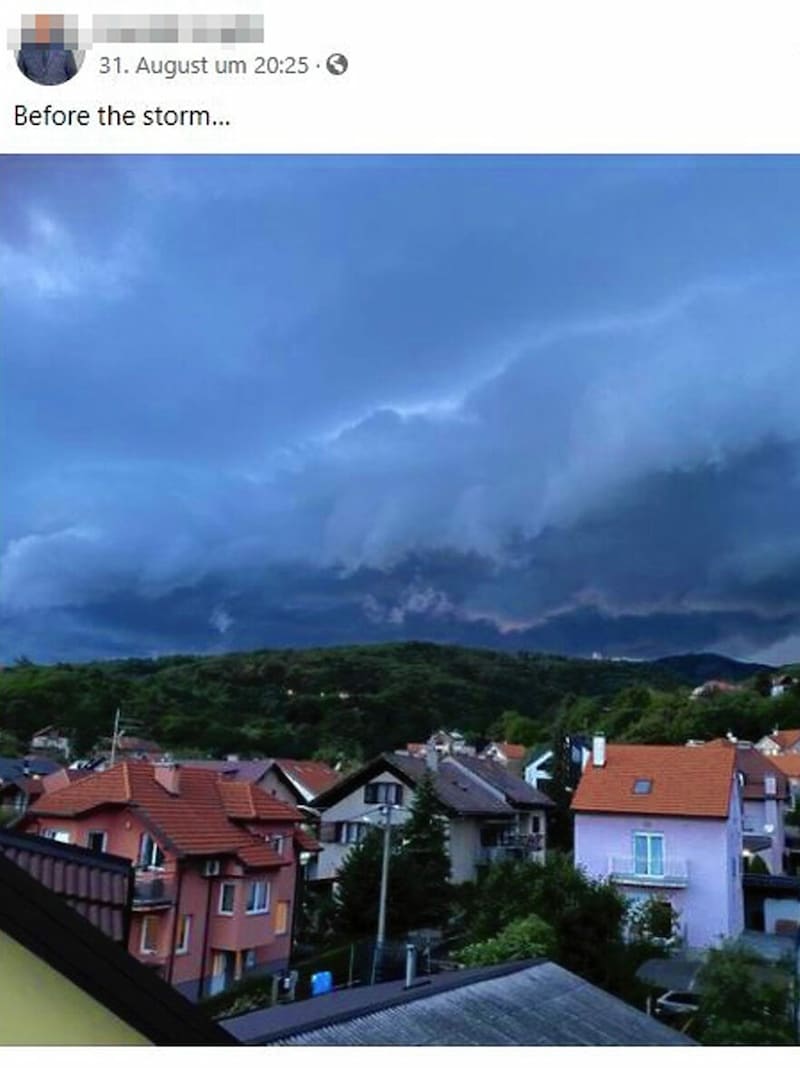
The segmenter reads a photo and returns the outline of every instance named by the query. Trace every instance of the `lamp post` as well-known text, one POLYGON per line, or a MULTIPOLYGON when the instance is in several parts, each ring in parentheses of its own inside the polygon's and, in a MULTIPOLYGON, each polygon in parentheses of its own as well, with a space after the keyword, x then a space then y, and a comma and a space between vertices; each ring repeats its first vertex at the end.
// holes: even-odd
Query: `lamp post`
POLYGON ((371 983, 375 984, 382 963, 385 939, 388 890, 388 882, 391 847, 392 813, 395 808, 402 810, 403 806, 388 804, 380 805, 379 812, 386 818, 383 827, 384 833, 379 901, 378 923, 376 940, 372 964, 371 983))

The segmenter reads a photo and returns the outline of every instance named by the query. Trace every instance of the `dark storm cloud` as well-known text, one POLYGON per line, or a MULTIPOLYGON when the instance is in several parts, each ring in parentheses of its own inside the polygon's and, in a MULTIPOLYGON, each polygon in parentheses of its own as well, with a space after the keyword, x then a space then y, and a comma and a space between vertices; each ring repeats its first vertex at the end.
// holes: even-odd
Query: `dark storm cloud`
POLYGON ((0 260, 12 313, 5 328, 7 417, 2 428, 6 511, 0 567, 3 651, 47 658, 409 637, 644 656, 706 646, 743 654, 793 640, 798 631, 798 351, 797 160, 264 160, 69 160, 57 182, 33 162, 11 161, 0 260))

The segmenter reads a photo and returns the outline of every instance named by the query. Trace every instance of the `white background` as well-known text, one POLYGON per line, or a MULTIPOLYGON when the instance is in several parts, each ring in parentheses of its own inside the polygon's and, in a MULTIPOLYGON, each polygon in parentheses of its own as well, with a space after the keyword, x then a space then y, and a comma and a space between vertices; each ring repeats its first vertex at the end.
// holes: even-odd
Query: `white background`
MULTIPOLYGON (((446 0, 289 0, 279 3, 220 0, 210 4, 173 0, 161 11, 265 13, 265 45, 93 45, 78 76, 62 87, 32 85, 16 69, 12 52, 5 48, 0 73, 0 133, 5 152, 631 152, 794 152, 800 148, 800 6, 781 0, 742 2, 707 0, 494 0, 488 3, 446 0), (97 74, 100 55, 120 55, 130 68, 140 56, 177 58, 303 54, 322 61, 332 50, 347 53, 351 66, 345 76, 180 77, 172 81, 150 76, 110 77, 97 74), (48 103, 56 107, 208 107, 231 127, 126 129, 14 127, 14 104, 41 108, 48 103)), ((99 0, 95 6, 75 0, 61 10, 77 13, 88 28, 92 12, 150 13, 156 0, 99 0)), ((6 30, 35 7, 5 7, 6 30)))

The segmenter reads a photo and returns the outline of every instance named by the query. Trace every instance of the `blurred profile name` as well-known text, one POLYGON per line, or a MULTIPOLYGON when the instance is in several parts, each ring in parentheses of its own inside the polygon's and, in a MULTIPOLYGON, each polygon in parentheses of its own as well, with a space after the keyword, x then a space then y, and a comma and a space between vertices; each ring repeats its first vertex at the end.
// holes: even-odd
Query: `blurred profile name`
MULTIPOLYGON (((154 14, 94 14, 90 29, 75 15, 57 16, 63 29, 64 46, 73 49, 88 49, 94 44, 219 44, 264 43, 264 14, 242 13, 214 14, 154 14)), ((8 32, 8 46, 16 51, 35 40, 37 16, 25 16, 18 27, 11 27, 8 32)))
POLYGON ((138 15, 98 14, 93 17, 92 38, 94 43, 113 44, 140 43, 262 43, 264 39, 264 22, 262 14, 160 14, 138 15))

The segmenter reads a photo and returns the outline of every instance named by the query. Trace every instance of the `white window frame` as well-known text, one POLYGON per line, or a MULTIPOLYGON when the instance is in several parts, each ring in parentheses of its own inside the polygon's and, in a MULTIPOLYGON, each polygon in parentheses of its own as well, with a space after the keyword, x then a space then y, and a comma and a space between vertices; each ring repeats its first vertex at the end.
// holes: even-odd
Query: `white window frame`
POLYGON ((104 830, 95 829, 87 831, 86 842, 88 848, 98 852, 106 852, 108 843, 108 833, 104 830), (102 838, 102 847, 97 851, 91 842, 92 836, 99 836, 102 838))
POLYGON ((220 885, 220 890, 218 902, 218 914, 230 916, 235 914, 236 904, 236 883, 231 881, 223 881, 220 885), (230 910, 223 908, 225 894, 225 889, 231 887, 232 897, 232 905, 230 910))
POLYGON ((251 880, 248 884, 246 910, 246 915, 259 915, 268 913, 270 904, 270 884, 268 880, 251 880), (263 893, 259 893, 258 888, 263 888, 263 893), (259 898, 263 898, 263 902, 259 903, 259 898))
POLYGON ((154 945, 152 948, 146 945, 146 937, 151 924, 158 924, 158 917, 153 915, 144 915, 142 921, 140 939, 140 953, 147 955, 152 955, 158 953, 158 937, 154 938, 154 945))
POLYGON ((177 943, 175 950, 175 955, 184 955, 188 953, 191 933, 192 918, 192 914, 184 914, 178 916, 178 934, 183 936, 177 943))
POLYGON ((634 874, 649 877, 659 877, 664 875, 666 867, 665 860, 664 834, 659 832, 650 832, 638 831, 633 833, 633 866, 634 874), (639 870, 637 863, 638 857, 636 845, 638 839, 644 839, 646 843, 645 855, 646 861, 644 870, 639 870), (655 856, 652 843, 656 841, 660 842, 660 870, 654 870, 659 865, 654 865, 655 856))
POLYGON ((356 845, 363 841, 366 836, 369 829, 368 825, 359 821, 349 821, 345 820, 338 823, 336 841, 337 844, 349 846, 356 845))
POLYGON ((155 838, 149 832, 145 832, 142 836, 140 843, 138 868, 159 871, 164 871, 166 857, 164 851, 155 838), (161 858, 161 863, 153 863, 158 859, 159 853, 161 858), (147 842, 150 848, 144 847, 147 842))
POLYGON ((71 833, 67 830, 52 828, 42 830, 42 836, 52 840, 64 843, 71 843, 71 833))

